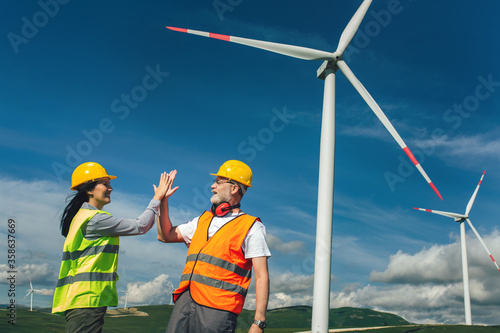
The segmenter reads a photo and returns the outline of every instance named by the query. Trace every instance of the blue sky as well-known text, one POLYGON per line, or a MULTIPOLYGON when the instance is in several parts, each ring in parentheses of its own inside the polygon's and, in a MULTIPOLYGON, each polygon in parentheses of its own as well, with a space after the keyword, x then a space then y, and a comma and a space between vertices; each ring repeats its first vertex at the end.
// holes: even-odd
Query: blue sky
MULTIPOLYGON (((239 159, 250 165, 254 173, 253 187, 242 201, 243 211, 261 217, 266 226, 272 254, 270 308, 312 303, 312 289, 323 82, 315 77, 321 61, 305 61, 239 45, 166 30, 167 25, 308 47, 333 53, 343 30, 362 1, 168 1, 125 1, 114 3, 43 0, 10 3, 2 13, 1 27, 0 126, 0 218, 4 223, 0 245, 7 253, 8 219, 16 220, 16 303, 30 304, 23 298, 30 280, 47 295, 35 295, 36 306, 49 306, 59 268, 63 239, 58 227, 73 168, 83 161, 97 161, 114 175, 112 202, 107 208, 114 216, 137 217, 148 203, 161 172, 178 169, 177 185, 181 187, 171 199, 173 224, 179 224, 209 208, 211 175, 227 159, 239 159)), ((484 170, 486 174, 470 216, 494 256, 500 261, 499 204, 500 166, 500 70, 496 59, 500 46, 496 37, 499 2, 442 1, 374 0, 344 58, 379 105, 420 162, 445 199, 441 202, 417 171, 412 169, 406 156, 341 72, 337 74, 335 189, 333 228, 331 307, 355 306, 393 312, 415 322, 464 323, 458 225, 446 218, 412 210, 419 207, 462 213, 484 170)), ((119 290, 129 290, 129 304, 168 304, 167 283, 178 284, 186 252, 184 245, 158 243, 155 229, 144 236, 121 238, 119 290)), ((500 275, 467 227, 471 283, 473 323, 498 324, 500 275)), ((0 303, 9 303, 6 259, 0 272, 0 303)), ((251 309, 255 301, 251 290, 246 306, 251 309)))

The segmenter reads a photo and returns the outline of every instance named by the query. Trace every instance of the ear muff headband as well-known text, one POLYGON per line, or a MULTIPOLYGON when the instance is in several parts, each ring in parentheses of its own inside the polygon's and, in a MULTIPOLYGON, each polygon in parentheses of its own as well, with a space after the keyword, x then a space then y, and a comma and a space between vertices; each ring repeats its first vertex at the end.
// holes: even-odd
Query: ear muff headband
POLYGON ((239 203, 235 205, 231 206, 229 203, 225 202, 222 203, 216 206, 214 203, 211 208, 211 212, 215 215, 219 217, 222 217, 228 214, 232 209, 241 207, 239 203))

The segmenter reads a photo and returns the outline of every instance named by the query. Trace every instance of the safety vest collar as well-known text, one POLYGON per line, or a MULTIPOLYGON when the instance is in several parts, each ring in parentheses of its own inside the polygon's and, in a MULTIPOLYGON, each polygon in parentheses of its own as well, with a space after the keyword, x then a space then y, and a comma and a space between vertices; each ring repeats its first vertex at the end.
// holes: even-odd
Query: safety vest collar
MULTIPOLYGON (((206 241, 208 241, 211 237, 209 237, 209 230, 215 216, 212 212, 205 211, 203 215, 199 218, 205 217, 210 218, 210 221, 206 229, 206 241)), ((240 218, 243 216, 247 215, 246 213, 242 213, 233 217, 233 218, 220 227, 212 236, 213 238, 217 233, 225 231, 226 227, 231 225, 231 222, 238 218, 240 218)))

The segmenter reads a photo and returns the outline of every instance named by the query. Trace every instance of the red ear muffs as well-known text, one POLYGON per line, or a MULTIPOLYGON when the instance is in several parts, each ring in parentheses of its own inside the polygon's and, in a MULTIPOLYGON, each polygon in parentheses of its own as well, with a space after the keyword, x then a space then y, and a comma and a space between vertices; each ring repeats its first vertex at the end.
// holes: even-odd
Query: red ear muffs
POLYGON ((211 212, 215 215, 219 217, 222 217, 228 214, 232 209, 241 207, 239 203, 233 206, 226 202, 224 202, 216 206, 214 203, 211 208, 211 212))

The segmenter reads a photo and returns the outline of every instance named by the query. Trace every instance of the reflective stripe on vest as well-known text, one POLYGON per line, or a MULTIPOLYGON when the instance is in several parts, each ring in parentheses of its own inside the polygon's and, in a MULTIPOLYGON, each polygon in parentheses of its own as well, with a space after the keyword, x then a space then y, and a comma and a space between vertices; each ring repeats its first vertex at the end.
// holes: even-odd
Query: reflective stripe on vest
POLYGON ((75 260, 79 258, 91 255, 96 255, 103 252, 106 253, 118 253, 119 247, 118 245, 106 245, 104 246, 99 246, 91 247, 81 251, 65 252, 63 252, 63 256, 62 259, 63 261, 68 260, 75 260))
POLYGON ((100 210, 80 209, 73 219, 65 242, 58 282, 55 291, 52 313, 62 313, 70 309, 109 306, 115 306, 119 303, 116 290, 118 253, 119 249, 119 237, 100 237, 96 239, 86 239, 83 235, 82 229, 86 227, 87 223, 98 213, 108 213, 100 210))
POLYGON ((174 302, 185 291, 189 288, 191 296, 196 303, 206 306, 239 314, 243 307, 251 277, 252 264, 250 259, 245 259, 241 246, 249 230, 257 218, 244 214, 237 217, 223 225, 211 238, 207 239, 208 232, 213 216, 211 212, 205 212, 199 219, 197 228, 190 244, 186 262, 179 287, 174 293, 174 302))

